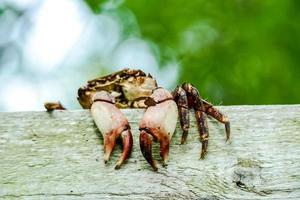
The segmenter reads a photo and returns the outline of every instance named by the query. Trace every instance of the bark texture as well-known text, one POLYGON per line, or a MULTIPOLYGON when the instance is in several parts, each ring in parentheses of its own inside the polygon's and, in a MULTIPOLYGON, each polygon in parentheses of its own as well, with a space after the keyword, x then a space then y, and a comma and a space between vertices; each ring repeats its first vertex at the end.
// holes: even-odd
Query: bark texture
POLYGON ((114 166, 121 152, 121 148, 118 144, 108 164, 103 164, 103 140, 92 119, 89 110, 67 111, 56 111, 50 114, 45 112, 30 112, 0 113, 0 199, 170 199, 284 199, 300 199, 300 105, 280 105, 276 106, 223 106, 217 107, 230 118, 232 137, 231 142, 225 144, 225 134, 224 125, 210 118, 208 123, 210 133, 208 149, 208 154, 204 160, 200 160, 201 145, 194 118, 191 113, 191 127, 185 145, 180 145, 182 131, 178 122, 176 131, 171 142, 170 159, 166 168, 162 167, 158 145, 154 145, 154 158, 160 162, 158 172, 153 172, 150 166, 144 159, 139 148, 138 138, 139 138, 138 124, 145 110, 123 110, 131 125, 134 139, 133 152, 128 162, 124 164, 120 170, 115 170, 114 166))

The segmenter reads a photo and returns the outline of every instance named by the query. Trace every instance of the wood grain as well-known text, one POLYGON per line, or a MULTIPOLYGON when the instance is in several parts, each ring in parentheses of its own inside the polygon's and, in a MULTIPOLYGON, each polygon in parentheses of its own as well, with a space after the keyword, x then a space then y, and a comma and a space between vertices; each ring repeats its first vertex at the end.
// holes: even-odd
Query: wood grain
MULTIPOLYGON (((219 107, 219 109, 228 115, 231 121, 232 133, 232 139, 230 143, 225 143, 225 135, 224 126, 213 119, 209 119, 210 136, 209 141, 208 154, 205 160, 199 160, 201 146, 195 123, 192 116, 191 128, 185 145, 180 145, 181 131, 178 125, 172 141, 169 164, 167 168, 163 168, 160 163, 158 172, 153 172, 142 156, 138 142, 138 124, 145 110, 122 110, 129 119, 134 137, 134 148, 131 158, 120 170, 115 170, 114 165, 121 151, 119 145, 115 150, 111 159, 107 165, 102 162, 103 148, 102 137, 93 123, 89 110, 63 111, 56 111, 51 114, 44 112, 30 112, 0 113, 0 199, 7 199, 174 199, 287 199, 300 199, 300 105, 279 105, 277 106, 233 106, 219 107)), ((160 161, 158 148, 155 144, 154 157, 160 161)))

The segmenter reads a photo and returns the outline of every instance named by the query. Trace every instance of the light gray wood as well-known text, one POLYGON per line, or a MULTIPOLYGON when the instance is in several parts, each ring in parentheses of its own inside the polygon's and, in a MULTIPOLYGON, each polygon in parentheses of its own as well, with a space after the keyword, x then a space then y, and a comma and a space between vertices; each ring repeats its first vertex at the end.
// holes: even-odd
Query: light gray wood
MULTIPOLYGON (((128 162, 119 170, 114 170, 114 165, 120 153, 120 146, 116 148, 109 163, 105 166, 102 160, 103 150, 102 137, 95 126, 88 110, 66 111, 56 111, 51 114, 44 112, 30 112, 0 113, 0 199, 7 199, 154 199, 164 198, 175 199, 275 199, 295 199, 300 198, 300 105, 276 106, 236 106, 218 107, 229 116, 232 126, 232 138, 231 143, 225 143, 225 135, 224 126, 213 119, 209 119, 210 136, 209 145, 209 152, 205 160, 199 160, 201 146, 193 118, 189 136, 185 145, 179 145, 182 130, 178 127, 172 141, 169 164, 167 168, 163 168, 160 163, 158 172, 153 172, 150 167, 143 158, 139 148, 138 137, 138 123, 142 116, 144 110, 123 110, 130 122, 134 137, 134 147, 132 155, 128 162)), ((155 158, 159 160, 158 146, 155 145, 155 158)))

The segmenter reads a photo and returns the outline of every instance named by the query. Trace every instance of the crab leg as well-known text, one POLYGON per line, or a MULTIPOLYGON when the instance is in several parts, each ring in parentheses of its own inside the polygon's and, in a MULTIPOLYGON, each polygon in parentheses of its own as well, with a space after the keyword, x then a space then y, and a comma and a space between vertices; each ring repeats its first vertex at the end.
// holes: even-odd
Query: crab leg
POLYGON ((98 128, 103 135, 104 143, 104 162, 107 163, 114 148, 116 143, 116 139, 120 137, 122 138, 123 147, 123 151, 121 156, 116 164, 115 169, 119 169, 123 162, 129 158, 132 149, 133 143, 132 135, 130 131, 130 127, 127 120, 124 115, 114 104, 114 99, 107 91, 101 91, 96 93, 93 97, 93 103, 91 109, 91 113, 94 120, 98 128))
POLYGON ((200 140, 202 144, 201 156, 199 157, 202 159, 204 158, 207 152, 208 142, 209 133, 208 129, 207 120, 206 116, 204 112, 204 108, 203 101, 198 91, 195 87, 190 84, 186 83, 184 83, 183 86, 182 86, 187 93, 189 98, 189 106, 193 107, 195 111, 195 115, 198 126, 199 133, 200 137, 200 140))
POLYGON ((187 95, 185 91, 182 87, 178 86, 176 86, 178 87, 174 90, 173 95, 175 102, 177 102, 178 109, 180 122, 181 127, 183 131, 182 137, 181 140, 181 144, 184 144, 186 140, 188 134, 189 126, 189 117, 188 102, 187 95))
POLYGON ((205 115, 204 112, 197 110, 195 110, 195 114, 199 130, 200 140, 202 144, 201 156, 199 157, 202 159, 204 158, 207 152, 208 142, 209 133, 208 130, 207 120, 205 115))
POLYGON ((224 124, 225 124, 226 137, 226 141, 228 141, 230 138, 230 123, 228 118, 217 109, 210 103, 204 100, 203 99, 204 112, 211 116, 220 122, 224 124))

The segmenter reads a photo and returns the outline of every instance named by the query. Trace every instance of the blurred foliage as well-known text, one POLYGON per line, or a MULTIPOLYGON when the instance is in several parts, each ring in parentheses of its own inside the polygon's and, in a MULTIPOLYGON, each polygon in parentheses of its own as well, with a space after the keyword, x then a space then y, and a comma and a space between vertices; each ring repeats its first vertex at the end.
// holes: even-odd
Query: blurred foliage
POLYGON ((114 13, 122 22, 124 29, 124 37, 128 37, 132 34, 140 36, 154 46, 154 51, 158 53, 161 65, 173 57, 180 63, 180 78, 177 82, 191 82, 197 87, 204 97, 215 103, 230 104, 261 104, 300 103, 299 81, 300 70, 299 66, 300 60, 300 0, 246 0, 216 1, 198 0, 194 1, 174 0, 158 1, 160 0, 116 1, 118 6, 112 9, 107 2, 94 0, 86 0, 86 2, 96 14, 103 11, 114 13))

